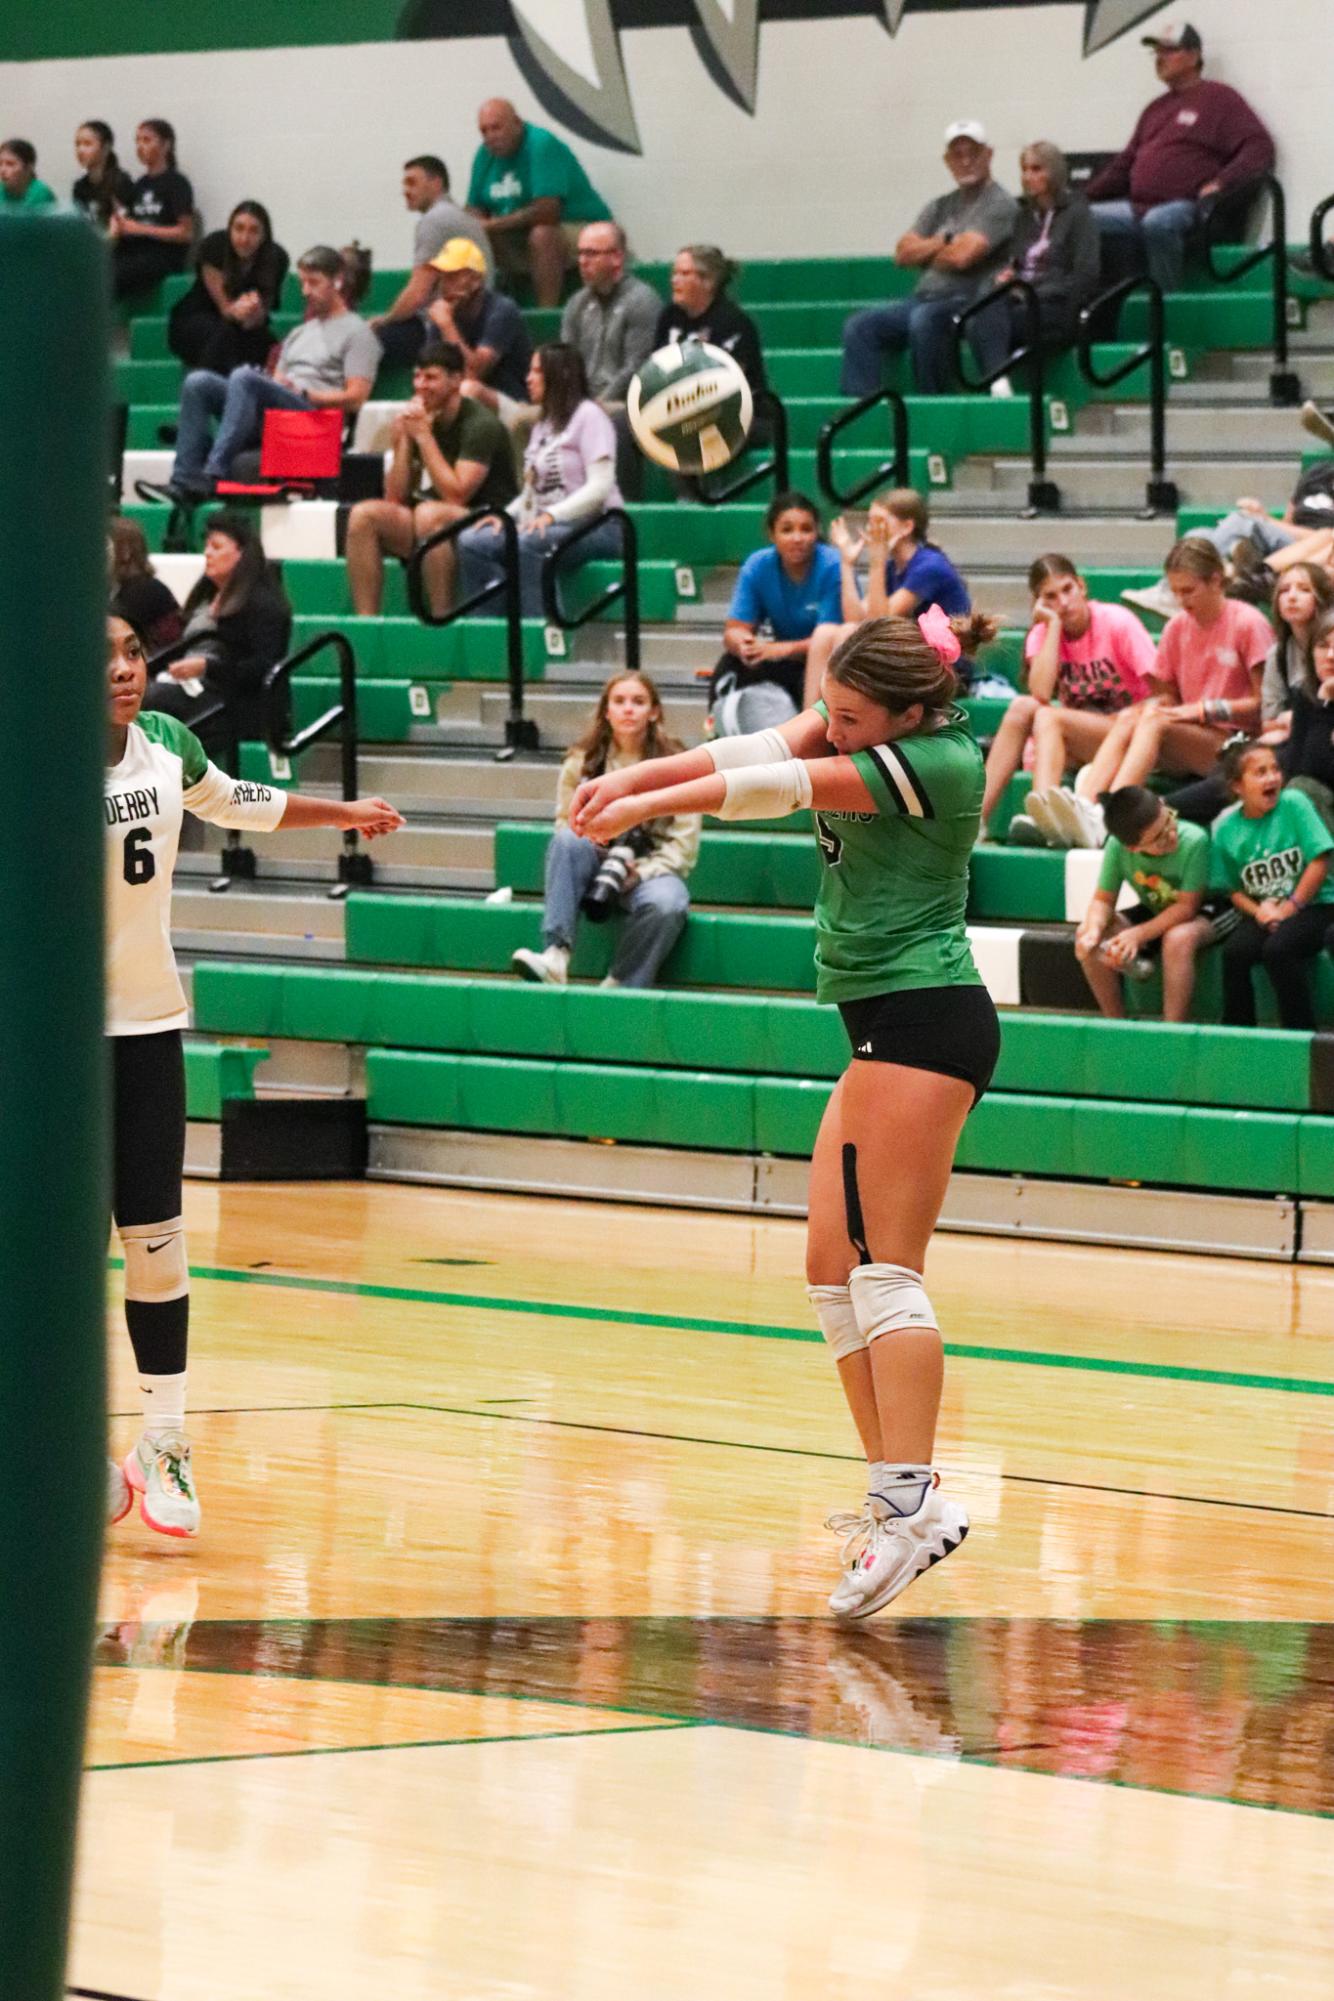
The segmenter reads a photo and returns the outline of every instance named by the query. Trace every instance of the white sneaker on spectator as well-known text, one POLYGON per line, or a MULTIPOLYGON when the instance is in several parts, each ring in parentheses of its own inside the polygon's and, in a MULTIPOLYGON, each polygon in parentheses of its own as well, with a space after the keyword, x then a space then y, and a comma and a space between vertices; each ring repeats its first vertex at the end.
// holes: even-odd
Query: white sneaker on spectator
POLYGON ((1100 803, 1075 791, 1070 795, 1074 801, 1075 811, 1080 823, 1083 837, 1076 845, 1086 848, 1100 849, 1106 845, 1107 834, 1103 809, 1100 803))
POLYGON ((1067 787, 1052 788, 1047 795, 1048 810, 1061 835, 1062 845, 1068 848, 1099 848, 1105 844, 1106 835, 1100 807, 1079 797, 1067 787))
POLYGON ((539 953, 523 947, 512 953, 512 965, 525 979, 538 983, 561 985, 567 983, 570 953, 568 948, 552 944, 539 953))
POLYGON ((1143 589, 1125 589, 1121 593, 1122 600, 1136 608, 1165 619, 1173 617, 1179 608, 1174 595, 1164 577, 1154 585, 1143 589))
POLYGON ((1312 401, 1307 400, 1302 406, 1300 412, 1300 422, 1303 429, 1327 445, 1334 446, 1334 422, 1312 401))
POLYGON ((600 983, 601 989, 618 989, 622 983, 619 980, 609 973, 600 983))
POLYGON ((1027 801, 1027 817, 1034 823, 1046 844, 1051 847, 1061 849, 1069 848, 1073 843, 1065 823, 1058 819, 1052 805, 1060 788, 1053 787, 1043 790, 1030 790, 1027 801))
POLYGON ((1008 399, 1013 398, 1015 393, 1012 383, 1007 375, 1001 375, 991 384, 990 393, 993 398, 1008 399))

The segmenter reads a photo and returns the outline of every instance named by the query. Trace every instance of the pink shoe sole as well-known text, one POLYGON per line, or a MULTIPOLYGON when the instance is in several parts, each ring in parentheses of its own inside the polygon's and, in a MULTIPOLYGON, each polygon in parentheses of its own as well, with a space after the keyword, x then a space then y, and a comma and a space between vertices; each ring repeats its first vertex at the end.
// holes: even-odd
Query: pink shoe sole
POLYGON ((140 1497, 140 1508, 141 1518, 148 1527, 158 1533, 177 1539, 193 1539, 194 1531, 171 1526, 159 1522, 152 1517, 148 1509, 143 1475, 136 1451, 132 1449, 123 1463, 122 1469, 133 1494, 137 1493, 140 1497))

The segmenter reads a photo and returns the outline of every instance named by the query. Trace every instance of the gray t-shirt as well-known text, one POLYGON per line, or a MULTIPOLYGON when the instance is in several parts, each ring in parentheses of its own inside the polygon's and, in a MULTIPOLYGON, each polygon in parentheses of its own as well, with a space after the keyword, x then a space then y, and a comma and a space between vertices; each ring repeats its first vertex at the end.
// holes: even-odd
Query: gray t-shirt
POLYGON ((485 259, 488 279, 493 275, 493 261, 489 239, 479 219, 469 214, 446 195, 418 216, 414 230, 412 257, 414 267, 430 263, 450 238, 463 237, 474 243, 482 252, 485 259))
POLYGON ((919 298, 940 298, 962 294, 970 300, 989 289, 997 273, 1005 267, 1010 242, 1019 215, 1016 200, 993 180, 978 188, 956 189, 926 204, 913 225, 914 232, 927 238, 942 232, 982 234, 991 246, 988 255, 965 272, 940 271, 928 266, 919 279, 916 290, 919 298))
POLYGON ((277 373, 289 377, 299 390, 342 391, 351 377, 366 377, 373 383, 381 360, 380 342, 363 318, 349 311, 322 319, 308 319, 293 329, 282 344, 277 373))

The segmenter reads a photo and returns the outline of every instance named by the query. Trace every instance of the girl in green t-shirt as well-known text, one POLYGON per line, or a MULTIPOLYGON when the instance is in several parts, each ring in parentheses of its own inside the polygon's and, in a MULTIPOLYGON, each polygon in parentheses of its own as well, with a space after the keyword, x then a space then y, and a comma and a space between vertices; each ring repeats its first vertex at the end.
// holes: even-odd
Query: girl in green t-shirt
POLYGON ((570 812, 575 832, 607 844, 647 819, 704 811, 725 819, 765 818, 811 808, 822 867, 816 910, 817 998, 839 1004, 853 1055, 827 1106, 813 1153, 808 1209, 807 1285, 869 1463, 868 1494, 862 1512, 829 1519, 845 1540, 842 1576, 828 1603, 838 1617, 863 1618, 878 1610, 964 1539, 969 1521, 959 1503, 941 1496, 932 1458, 943 1373, 942 1339, 921 1276, 965 1119, 987 1086, 1000 1048, 995 1009, 971 959, 965 925, 969 857, 978 833, 984 780, 981 754, 956 703, 955 659, 992 636, 995 622, 977 614, 951 621, 936 608, 919 619, 868 619, 837 648, 824 672, 821 702, 776 730, 715 740, 682 756, 627 767, 581 785, 570 812))
POLYGON ((1315 1026, 1310 989, 1309 963, 1322 949, 1334 951, 1334 882, 1328 873, 1334 838, 1308 795, 1294 788, 1284 789, 1280 767, 1270 747, 1245 740, 1229 746, 1222 760, 1223 773, 1238 802, 1216 821, 1212 837, 1216 874, 1242 919, 1224 945, 1224 1022, 1254 1027, 1257 1012, 1251 971, 1259 964, 1268 974, 1276 996, 1281 1026, 1309 1030, 1315 1026))

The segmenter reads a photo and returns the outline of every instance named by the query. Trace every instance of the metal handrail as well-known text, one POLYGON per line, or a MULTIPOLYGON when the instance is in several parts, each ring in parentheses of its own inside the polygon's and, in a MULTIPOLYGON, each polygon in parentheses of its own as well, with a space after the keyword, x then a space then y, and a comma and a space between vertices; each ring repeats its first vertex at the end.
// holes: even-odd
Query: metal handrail
POLYGON ((166 485, 137 478, 134 484, 135 495, 146 504, 166 504, 171 512, 163 536, 163 553, 191 553, 190 546, 196 509, 199 504, 189 501, 166 485))
POLYGON ((1079 312, 1078 364, 1086 380, 1097 389, 1112 388, 1147 363, 1150 371, 1150 473, 1146 485, 1146 505, 1142 519, 1161 513, 1175 514, 1179 504, 1178 486, 1166 477, 1166 372, 1163 292, 1157 282, 1147 275, 1133 275, 1102 292, 1079 312), (1108 375, 1097 371, 1092 358, 1094 324, 1103 312, 1141 290, 1148 298, 1149 333, 1146 343, 1108 375))
POLYGON ((764 462, 743 469, 737 478, 722 486, 707 484, 704 476, 694 481, 695 496, 701 504, 712 507, 728 504, 772 476, 775 497, 789 490, 789 429, 785 405, 775 392, 766 387, 753 393, 753 420, 763 414, 771 420, 771 456, 764 462))
POLYGON ((1061 501, 1059 488, 1047 476, 1044 348, 1041 335, 1039 298, 1032 283, 1017 276, 996 287, 953 318, 954 364, 961 383, 970 392, 981 392, 1025 362, 1030 366, 1028 393, 1031 475, 1028 486, 1028 505, 1022 512, 1026 518, 1041 512, 1059 512, 1061 501), (982 379, 974 382, 968 374, 963 359, 965 332, 971 322, 986 312, 1003 305, 1008 315, 1008 299, 1017 295, 1024 305, 1025 335, 1023 343, 982 379))
POLYGON ((119 512, 122 502, 124 462, 128 436, 129 407, 125 401, 117 401, 110 408, 110 461, 108 471, 109 495, 113 511, 119 512))
POLYGON ((1267 260, 1271 266, 1273 368, 1270 375, 1270 401, 1278 407, 1299 404, 1302 394, 1299 378, 1288 366, 1288 252, 1286 238, 1286 196, 1276 175, 1267 172, 1227 192, 1226 201, 1215 201, 1205 213, 1204 253, 1207 272, 1218 284, 1233 284, 1267 260), (1220 240, 1221 227, 1242 200, 1253 198, 1267 192, 1270 202, 1270 238, 1228 271, 1219 270, 1213 253, 1220 240))
POLYGON ((509 706, 504 726, 506 750, 538 748, 538 726, 524 714, 524 668, 519 566, 518 527, 507 511, 481 507, 443 525, 416 545, 406 564, 406 588, 412 614, 421 622, 433 628, 443 628, 499 597, 503 597, 509 706), (502 536, 501 575, 443 613, 438 615, 431 609, 425 587, 423 565, 431 551, 455 541, 464 531, 485 521, 497 523, 502 536))
MULTIPOLYGON (((219 874, 209 885, 212 892, 226 892, 234 879, 254 880, 257 870, 255 851, 245 844, 240 829, 229 829, 220 857, 219 874)), ((191 716, 189 727, 194 732, 222 717, 227 726, 222 735, 220 752, 217 761, 233 776, 240 774, 239 733, 231 706, 225 699, 220 699, 191 716)), ((150 657, 145 663, 150 681, 160 669, 189 654, 199 642, 183 633, 179 638, 150 657)))
POLYGON ((885 388, 857 400, 825 423, 819 431, 816 456, 817 482, 831 504, 841 507, 853 507, 875 488, 890 484, 902 488, 910 483, 909 413, 906 399, 897 390, 885 388), (893 458, 882 462, 871 475, 847 490, 840 489, 834 481, 833 458, 835 442, 844 430, 881 403, 888 405, 893 419, 893 458))
MULTIPOLYGON (((357 666, 354 649, 344 633, 331 629, 318 634, 304 646, 274 665, 264 677, 263 688, 266 705, 266 738, 270 751, 275 757, 292 758, 338 729, 340 742, 340 772, 342 796, 346 803, 358 797, 357 666), (323 715, 297 732, 290 731, 290 678, 294 671, 329 649, 336 653, 339 667, 340 697, 323 715)), ((356 829, 346 829, 343 834, 338 866, 338 883, 330 894, 341 897, 351 884, 366 885, 374 878, 371 858, 360 849, 356 829)))
POLYGON ((623 508, 609 508, 580 525, 546 557, 540 577, 546 622, 567 631, 578 630, 618 600, 624 598, 625 660, 627 672, 639 672, 641 651, 637 529, 633 519, 623 508), (606 522, 616 524, 620 537, 621 579, 610 585, 577 615, 566 612, 560 593, 560 578, 571 552, 606 522))
POLYGON ((1334 207, 1334 193, 1318 204, 1311 216, 1309 238, 1310 258, 1316 273, 1330 283, 1334 285, 1334 245, 1325 239, 1323 229, 1325 218, 1334 207))

